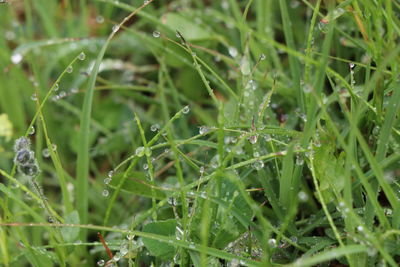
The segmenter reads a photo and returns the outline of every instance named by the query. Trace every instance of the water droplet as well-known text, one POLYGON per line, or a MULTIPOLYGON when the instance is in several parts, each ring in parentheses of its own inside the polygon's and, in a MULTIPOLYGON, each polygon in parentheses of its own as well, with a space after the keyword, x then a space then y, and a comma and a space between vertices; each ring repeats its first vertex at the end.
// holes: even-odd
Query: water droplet
POLYGON ((38 97, 37 99, 37 94, 35 93, 34 92, 31 96, 31 100, 33 101, 37 101, 38 97))
POLYGON ((28 138, 24 137, 21 137, 15 140, 14 148, 14 151, 17 152, 21 150, 25 149, 29 150, 30 148, 30 140, 28 138))
POLYGON ((73 67, 72 66, 68 66, 66 70, 67 73, 72 73, 73 71, 73 67))
POLYGON ((349 63, 349 68, 352 69, 355 67, 355 64, 352 62, 349 63))
POLYGON ((159 38, 161 34, 159 33, 161 32, 155 31, 154 30, 152 34, 154 38, 159 38))
POLYGON ((368 256, 372 257, 376 255, 377 254, 377 250, 376 249, 372 247, 368 247, 367 252, 368 256))
POLYGON ((109 178, 105 178, 103 181, 105 185, 108 185, 111 181, 113 179, 109 178))
POLYGON ((98 261, 97 264, 99 266, 104 266, 105 262, 103 259, 102 259, 98 261))
POLYGON ((359 232, 363 232, 364 230, 363 226, 359 225, 361 226, 357 226, 357 229, 359 232))
POLYGON ((228 50, 230 56, 232 57, 236 57, 238 54, 238 52, 236 48, 234 47, 229 47, 228 50))
POLYGON ((263 54, 261 54, 259 59, 261 60, 259 61, 262 61, 266 59, 266 55, 262 53, 263 54))
POLYGON ((302 90, 303 88, 303 92, 307 94, 312 92, 313 88, 310 84, 304 84, 302 90))
POLYGON ((146 170, 150 167, 149 166, 148 164, 143 164, 143 169, 146 170))
POLYGON ((190 54, 194 57, 196 57, 197 54, 194 52, 193 52, 190 54))
POLYGON ((135 151, 135 155, 139 157, 140 157, 144 156, 145 150, 146 149, 142 146, 140 147, 138 147, 135 151))
POLYGON ((112 170, 108 172, 108 178, 112 178, 114 174, 114 171, 112 170))
MULTIPOLYGON (((6 40, 11 41, 9 40, 13 40, 17 37, 16 36, 15 32, 11 31, 7 31, 6 30, 5 35, 6 40)), ((4 1, 3 2, 6 0, 0 0, 0 2, 4 1)))
POLYGON ((266 142, 270 142, 272 139, 271 135, 270 134, 266 134, 264 135, 264 139, 266 142))
POLYGON ((253 154, 253 158, 254 157, 256 158, 260 156, 260 153, 258 152, 254 152, 253 154))
POLYGON ((81 52, 78 57, 78 59, 82 61, 85 60, 86 56, 84 52, 81 52))
POLYGON ((114 261, 118 262, 121 258, 121 254, 118 252, 116 253, 115 254, 113 258, 114 261))
POLYGON ((133 240, 134 236, 132 233, 128 233, 126 237, 129 241, 133 240))
POLYGON ((256 170, 261 170, 264 166, 264 162, 260 160, 255 161, 252 165, 252 167, 256 170))
POLYGON ((112 32, 115 33, 120 29, 120 26, 118 25, 114 25, 112 28, 112 32))
POLYGON ((23 56, 22 55, 18 53, 14 53, 13 55, 12 53, 11 60, 13 64, 17 64, 21 62, 23 58, 23 56))
POLYGON ((129 251, 128 248, 128 243, 125 241, 123 241, 120 246, 120 251, 119 251, 121 255, 121 256, 125 256, 128 252, 129 251))
POLYGON ((31 151, 27 149, 23 149, 18 151, 14 159, 14 162, 17 164, 25 165, 30 163, 29 162, 33 159, 34 159, 34 152, 31 151))
POLYGON ((53 151, 56 151, 57 149, 57 145, 56 144, 52 144, 51 147, 53 151))
POLYGON ((183 113, 184 114, 188 114, 190 110, 189 106, 185 106, 182 111, 183 113))
POLYGON ((258 135, 256 134, 251 136, 248 138, 248 139, 251 144, 256 144, 258 139, 258 135))
POLYGON ((240 69, 242 74, 246 76, 250 74, 251 72, 250 63, 247 57, 245 56, 243 56, 240 63, 240 69))
POLYGON ((201 166, 199 170, 201 176, 202 175, 203 175, 205 171, 205 170, 204 166, 201 166))
POLYGON ((158 131, 160 127, 159 124, 154 124, 152 125, 151 125, 150 129, 153 133, 154 132, 158 131))
POLYGON ((104 189, 102 193, 103 197, 108 197, 109 195, 109 191, 106 189, 104 189))
POLYGON ((57 82, 54 86, 54 91, 58 91, 59 89, 59 85, 57 82))
POLYGON ((322 20, 318 23, 318 27, 321 32, 323 33, 327 33, 328 31, 328 23, 329 25, 328 21, 327 21, 323 19, 324 20, 322 20))
POLYGON ((96 22, 100 24, 102 24, 104 21, 104 17, 100 15, 99 14, 96 18, 96 22))
POLYGON ((273 248, 276 248, 276 242, 277 244, 276 239, 269 239, 268 241, 268 245, 273 248))
POLYGON ((304 164, 304 159, 302 155, 300 154, 296 154, 296 165, 300 166, 304 164))
POLYGON ((215 155, 211 160, 210 164, 213 169, 214 167, 214 169, 218 167, 219 165, 219 155, 215 155))
POLYGON ((199 129, 199 134, 204 134, 210 131, 209 127, 205 126, 200 126, 199 129))
POLYGON ((302 122, 307 122, 307 115, 303 113, 298 116, 304 121, 302 122))
POLYGON ((35 129, 34 126, 30 126, 28 132, 29 135, 33 135, 35 133, 35 129))
POLYGON ((301 202, 306 202, 308 200, 308 196, 304 191, 300 191, 298 194, 298 197, 301 202))
POLYGON ((44 148, 42 151, 42 155, 45 159, 46 158, 50 157, 50 152, 48 148, 44 148))

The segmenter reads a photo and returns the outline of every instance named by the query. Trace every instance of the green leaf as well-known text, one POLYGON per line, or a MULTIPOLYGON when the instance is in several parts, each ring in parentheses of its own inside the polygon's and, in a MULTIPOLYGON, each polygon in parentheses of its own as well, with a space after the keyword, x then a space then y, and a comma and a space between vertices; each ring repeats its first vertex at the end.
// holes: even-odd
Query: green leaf
MULTIPOLYGON (((165 259, 172 259, 175 254, 175 247, 163 242, 158 241, 153 239, 145 238, 143 236, 143 241, 144 245, 149 251, 153 255, 165 259)), ((176 220, 170 219, 171 220, 159 221, 150 223, 144 226, 143 229, 144 232, 173 237, 174 240, 175 232, 177 224, 176 220)))
MULTIPOLYGON (((237 239, 245 232, 247 228, 232 215, 233 209, 235 210, 246 218, 248 218, 247 226, 249 225, 253 214, 251 207, 247 204, 244 198, 240 193, 240 191, 236 184, 231 181, 228 177, 222 178, 221 191, 221 196, 225 201, 229 200, 229 206, 224 209, 221 205, 218 211, 218 221, 221 221, 220 226, 216 230, 217 232, 213 244, 217 248, 221 249, 227 246, 231 242, 237 239)), ((235 175, 232 171, 228 175, 235 175)))
MULTIPOLYGON (((73 242, 77 240, 79 233, 79 231, 80 229, 76 227, 65 227, 61 228, 61 233, 65 242, 73 242)), ((65 220, 65 223, 68 224, 78 224, 80 223, 79 216, 78 212, 75 210, 68 214, 65 220)))
MULTIPOLYGON (((152 193, 151 186, 144 173, 138 172, 133 172, 129 174, 128 173, 128 177, 125 181, 121 188, 123 190, 132 193, 136 195, 147 197, 152 197, 152 193)), ((114 175, 110 185, 112 188, 116 188, 123 176, 123 173, 119 173, 114 175)), ((165 194, 161 189, 154 188, 154 198, 161 199, 165 198, 165 194)))
POLYGON ((325 132, 320 129, 320 139, 319 141, 321 145, 318 147, 314 147, 314 165, 316 176, 319 181, 322 194, 326 203, 333 201, 334 195, 344 189, 345 184, 344 177, 344 158, 345 156, 343 152, 336 157, 336 145, 334 139, 325 132))

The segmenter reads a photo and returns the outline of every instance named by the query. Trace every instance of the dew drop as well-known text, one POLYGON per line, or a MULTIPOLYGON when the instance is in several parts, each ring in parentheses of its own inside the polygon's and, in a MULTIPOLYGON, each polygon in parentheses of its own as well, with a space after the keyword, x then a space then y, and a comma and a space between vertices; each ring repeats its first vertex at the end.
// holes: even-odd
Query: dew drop
POLYGON ((35 93, 34 92, 31 96, 31 100, 33 101, 37 101, 37 94, 35 93))
POLYGON ((21 62, 23 58, 22 54, 16 53, 14 53, 13 55, 12 53, 11 60, 13 64, 17 64, 21 62))
POLYGON ((81 52, 78 57, 78 59, 82 61, 85 60, 86 56, 84 52, 81 52))
POLYGON ((238 54, 238 52, 236 48, 234 47, 229 47, 228 50, 230 56, 232 57, 236 57, 238 54))
POLYGON ((323 33, 327 33, 328 31, 328 22, 324 20, 321 20, 318 24, 318 26, 319 30, 323 33))
POLYGON ((144 156, 145 150, 146 149, 142 146, 140 147, 138 147, 135 151, 135 155, 139 157, 140 157, 144 156))
POLYGON ((112 170, 108 172, 108 178, 112 178, 114 174, 114 171, 112 170))
POLYGON ((248 59, 245 55, 244 57, 242 57, 240 64, 240 69, 242 74, 246 76, 250 74, 251 72, 250 64, 248 59))
POLYGON ((153 132, 155 132, 159 130, 160 126, 157 124, 153 124, 152 126, 151 124, 150 130, 153 132))
POLYGON ((359 232, 363 232, 364 230, 363 226, 359 225, 361 226, 357 226, 357 229, 359 232))
POLYGON ((268 245, 273 248, 277 247, 276 246, 276 239, 269 239, 268 241, 268 245))
POLYGON ((183 113, 184 114, 188 114, 190 110, 189 106, 185 106, 182 111, 183 113))
POLYGON ((54 86, 54 91, 58 91, 59 89, 59 85, 57 82, 54 86))
POLYGON ((303 92, 307 94, 312 92, 313 89, 311 85, 309 84, 304 84, 302 90, 303 88, 303 92))
POLYGON ((114 25, 112 28, 112 32, 115 33, 120 29, 120 26, 118 25, 114 25))
POLYGON ((68 66, 66 70, 67 73, 72 73, 73 71, 73 67, 72 66, 68 66))
POLYGON ((102 193, 103 197, 108 197, 109 196, 109 192, 106 188, 105 191, 104 189, 102 193))
POLYGON ((215 155, 211 160, 210 164, 213 169, 214 167, 214 169, 218 167, 219 165, 219 155, 215 155))
POLYGON ((35 133, 35 129, 34 126, 30 126, 28 133, 29 135, 33 135, 35 133))
POLYGON ((128 233, 126 237, 129 241, 133 240, 134 236, 132 233, 128 233))
POLYGON ((114 261, 118 262, 121 258, 121 254, 118 252, 116 253, 115 254, 113 258, 114 261))
POLYGON ((262 61, 266 59, 266 55, 262 53, 263 54, 261 54, 259 59, 261 60, 259 61, 262 61))
POLYGON ((349 68, 352 69, 355 67, 355 64, 352 62, 349 63, 349 68))
POLYGON ((107 185, 111 182, 111 178, 105 178, 103 181, 105 185, 107 185))
POLYGON ((308 200, 308 196, 304 191, 300 191, 298 194, 298 197, 301 202, 306 202, 308 200))
POLYGON ((42 151, 42 155, 45 159, 46 158, 50 157, 50 152, 48 148, 44 148, 42 151))
POLYGON ((203 175, 205 171, 205 170, 204 166, 201 166, 199 170, 201 176, 202 175, 203 175))
POLYGON ((256 170, 261 170, 264 166, 264 162, 260 160, 255 161, 252 165, 252 167, 256 170))
POLYGON ((199 129, 199 134, 204 134, 210 131, 209 127, 205 126, 200 126, 199 129))
POLYGON ((149 166, 148 164, 143 164, 143 169, 146 170, 150 167, 149 166))
POLYGON ((152 34, 154 38, 159 38, 161 34, 159 33, 161 32, 155 31, 154 30, 152 34))
POLYGON ((264 137, 264 139, 266 142, 270 142, 272 139, 271 135, 270 134, 266 134, 264 137))
POLYGON ((304 164, 304 159, 302 155, 300 154, 296 154, 296 165, 300 166, 304 164))
POLYGON ((100 24, 104 23, 104 17, 100 15, 96 17, 96 22, 100 24))
POLYGON ((102 259, 98 261, 97 264, 99 266, 104 266, 105 262, 103 259, 102 259))
POLYGON ((258 139, 258 135, 256 134, 251 136, 250 135, 249 139, 248 139, 251 144, 256 144, 258 139))

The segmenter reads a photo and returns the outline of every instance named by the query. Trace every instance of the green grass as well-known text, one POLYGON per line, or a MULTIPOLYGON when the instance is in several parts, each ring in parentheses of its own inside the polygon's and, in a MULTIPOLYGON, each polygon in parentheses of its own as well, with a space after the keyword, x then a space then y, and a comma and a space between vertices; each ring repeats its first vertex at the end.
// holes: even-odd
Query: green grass
POLYGON ((398 266, 400 262, 400 85, 399 78, 400 2, 387 0, 301 1, 272 0, 172 1, 105 0, 89 1, 16 1, 8 0, 0 5, 0 90, 0 266, 272 266, 398 266), (15 158, 14 141, 21 136, 29 137, 41 173, 35 178, 21 174, 21 162, 15 158))

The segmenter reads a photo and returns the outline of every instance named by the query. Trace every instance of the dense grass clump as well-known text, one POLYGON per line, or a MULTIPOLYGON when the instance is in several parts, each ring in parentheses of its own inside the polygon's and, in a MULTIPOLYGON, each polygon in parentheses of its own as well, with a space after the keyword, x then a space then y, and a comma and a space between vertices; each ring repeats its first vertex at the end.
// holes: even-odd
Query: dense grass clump
POLYGON ((40 0, 30 1, 0 0, 0 113, 0 266, 170 266, 400 266, 400 78, 399 73, 400 5, 397 1, 349 0, 341 1, 303 0, 223 0, 219 1, 181 0, 70 1, 40 0))

